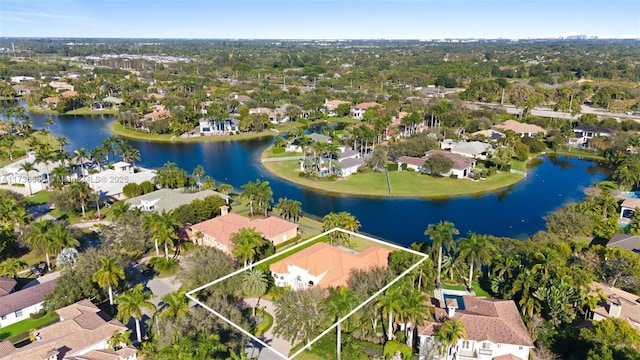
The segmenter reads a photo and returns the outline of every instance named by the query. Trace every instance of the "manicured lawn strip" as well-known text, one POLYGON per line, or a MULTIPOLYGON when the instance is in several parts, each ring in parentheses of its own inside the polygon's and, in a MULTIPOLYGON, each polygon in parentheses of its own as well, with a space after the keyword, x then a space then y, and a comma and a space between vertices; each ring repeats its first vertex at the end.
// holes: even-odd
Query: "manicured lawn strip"
MULTIPOLYGON (((472 285, 474 291, 476 295, 476 296, 483 297, 491 298, 490 294, 481 288, 478 282, 473 282, 472 285)), ((453 290, 463 291, 467 289, 465 284, 452 284, 444 282, 443 283, 442 285, 444 289, 453 290)))
POLYGON ((19 322, 0 329, 0 341, 12 337, 25 333, 27 339, 29 330, 34 329, 38 329, 51 324, 59 320, 59 316, 54 312, 46 313, 42 318, 36 320, 28 319, 19 322))
POLYGON ((82 107, 84 108, 80 108, 64 113, 66 115, 116 115, 118 114, 118 110, 109 109, 105 110, 92 110, 88 107, 82 107))
MULTIPOLYGON (((489 191, 494 191, 512 185, 524 178, 520 175, 503 172, 481 181, 473 181, 465 179, 436 178, 410 171, 390 171, 389 175, 391 184, 391 196, 404 197, 444 198, 454 196, 479 194, 489 191)), ((334 181, 330 181, 311 178, 299 177, 298 161, 289 161, 262 163, 265 168, 276 175, 297 184, 307 187, 332 193, 371 196, 389 196, 385 172, 373 172, 365 174, 355 174, 345 179, 334 181)))
POLYGON ((38 107, 33 106, 29 106, 28 105, 27 110, 32 113, 45 114, 59 114, 56 110, 46 109, 45 109, 38 107))
POLYGON ((261 323, 256 325, 255 328, 254 333, 256 336, 260 336, 264 334, 266 332, 272 327, 274 320, 273 316, 269 313, 261 309, 257 309, 257 313, 262 319, 261 323))
POLYGON ((550 155, 563 155, 573 157, 580 157, 588 159, 599 160, 605 160, 605 158, 592 151, 584 149, 575 149, 563 150, 559 149, 556 151, 551 151, 547 153, 550 155))
POLYGON ((47 204, 49 201, 50 192, 45 190, 41 191, 39 191, 39 192, 30 197, 28 197, 29 204, 32 205, 40 205, 47 204))

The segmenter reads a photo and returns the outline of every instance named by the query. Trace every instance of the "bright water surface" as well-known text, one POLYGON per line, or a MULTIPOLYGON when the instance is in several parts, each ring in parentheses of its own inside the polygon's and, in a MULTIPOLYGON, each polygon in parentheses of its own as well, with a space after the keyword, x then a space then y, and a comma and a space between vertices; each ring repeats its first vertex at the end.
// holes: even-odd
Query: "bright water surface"
MULTIPOLYGON (((463 235, 469 231, 518 238, 524 238, 544 229, 544 216, 568 202, 582 200, 584 188, 606 178, 606 171, 593 162, 572 158, 561 157, 554 159, 548 157, 542 158, 540 164, 530 169, 526 179, 504 190, 477 196, 458 197, 445 200, 374 198, 328 194, 306 189, 273 176, 262 167, 259 160, 260 154, 270 144, 272 138, 248 141, 200 143, 156 143, 141 141, 129 141, 141 154, 140 166, 158 168, 168 161, 174 162, 189 173, 199 164, 203 165, 209 175, 219 182, 229 183, 238 188, 243 184, 258 178, 269 181, 273 189, 276 202, 282 196, 302 201, 304 212, 320 217, 332 211, 348 211, 355 215, 362 224, 361 231, 407 246, 414 241, 429 239, 423 234, 428 224, 444 220, 452 221, 463 235)), ((101 144, 104 138, 110 135, 109 125, 114 119, 109 116, 57 116, 51 130, 56 135, 64 135, 69 140, 68 151, 82 146, 88 150, 101 144)), ((47 115, 33 114, 32 119, 35 127, 42 128, 47 115)))

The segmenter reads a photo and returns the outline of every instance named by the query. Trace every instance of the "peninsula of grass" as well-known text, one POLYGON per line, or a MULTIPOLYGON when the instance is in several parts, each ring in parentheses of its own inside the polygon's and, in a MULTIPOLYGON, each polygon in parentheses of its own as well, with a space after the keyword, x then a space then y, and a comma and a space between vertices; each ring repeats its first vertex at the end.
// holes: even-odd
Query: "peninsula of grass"
MULTIPOLYGON (((309 177, 302 177, 298 175, 300 171, 299 161, 295 160, 287 161, 263 162, 264 168, 279 177, 305 187, 330 193, 380 197, 392 196, 397 197, 444 198, 455 196, 475 195, 502 189, 512 185, 523 179, 522 175, 505 172, 498 173, 484 180, 474 181, 467 179, 436 178, 413 171, 388 171, 391 188, 391 194, 388 188, 386 174, 382 172, 361 173, 352 175, 346 178, 333 181, 309 177)), ((267 148, 263 154, 263 158, 271 157, 271 149, 267 148)))
POLYGON ((301 123, 290 123, 279 125, 272 129, 266 130, 259 132, 250 132, 231 135, 197 136, 185 138, 171 134, 159 134, 140 131, 128 128, 118 122, 114 122, 110 125, 110 129, 113 133, 125 138, 153 142, 206 142, 229 141, 247 140, 256 139, 264 137, 271 137, 290 130, 297 127, 304 127, 305 125, 301 123))
POLYGON ((114 116, 118 114, 118 110, 113 109, 93 110, 91 108, 87 107, 83 107, 64 113, 64 115, 114 115, 114 116))

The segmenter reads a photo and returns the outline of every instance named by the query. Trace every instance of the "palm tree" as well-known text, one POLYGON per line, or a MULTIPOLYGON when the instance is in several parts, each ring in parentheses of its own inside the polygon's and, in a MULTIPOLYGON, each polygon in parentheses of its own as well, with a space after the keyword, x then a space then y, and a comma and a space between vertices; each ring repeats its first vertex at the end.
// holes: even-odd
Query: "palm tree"
POLYGON ((46 148, 44 147, 40 147, 36 152, 35 162, 44 164, 46 171, 46 178, 48 183, 50 179, 50 174, 48 166, 50 162, 54 160, 54 156, 52 152, 46 148))
POLYGON ((96 147, 90 151, 90 155, 98 166, 98 170, 102 172, 102 164, 105 159, 107 155, 107 150, 102 146, 98 146, 96 147))
POLYGON ((27 233, 26 238, 27 242, 34 248, 41 252, 45 253, 47 265, 50 270, 51 267, 49 256, 49 250, 51 246, 51 239, 49 236, 49 232, 53 227, 54 223, 50 220, 42 219, 32 224, 31 230, 27 233))
POLYGON ((15 278, 17 277, 17 272, 26 267, 27 263, 19 259, 15 258, 7 258, 4 262, 0 263, 0 276, 11 276, 15 278))
POLYGON ((460 319, 453 321, 446 321, 441 327, 436 334, 436 339, 440 342, 441 346, 441 350, 443 353, 446 349, 445 358, 448 360, 450 355, 450 349, 457 344, 460 339, 464 339, 466 336, 466 332, 464 324, 460 319))
POLYGON ((182 225, 175 218, 172 212, 167 212, 163 210, 161 213, 151 213, 145 217, 144 228, 152 233, 157 255, 159 258, 159 241, 165 241, 165 256, 166 258, 168 253, 167 249, 168 241, 171 241, 177 238, 168 234, 173 231, 175 237, 175 230, 182 225), (158 237, 163 236, 162 240, 158 237))
POLYGON ((415 289, 407 292, 406 296, 403 296, 402 309, 404 317, 408 323, 411 323, 411 333, 408 332, 409 327, 405 325, 405 337, 409 346, 413 346, 414 335, 413 331, 417 328, 417 324, 422 325, 425 318, 432 319, 431 307, 428 305, 429 297, 419 289, 415 289))
MULTIPOLYGON (((331 212, 323 217, 323 226, 322 228, 324 232, 328 231, 332 229, 340 227, 340 219, 337 213, 331 212)), ((332 246, 334 242, 338 237, 338 232, 335 231, 329 234, 329 239, 332 246)))
POLYGON ((56 167, 52 170, 53 179, 49 181, 51 185, 52 186, 59 189, 63 187, 66 180, 69 174, 69 171, 65 166, 61 165, 56 167))
POLYGON ((429 225, 424 234, 429 236, 432 242, 432 247, 438 249, 438 260, 437 283, 439 286, 441 283, 442 255, 443 246, 449 249, 454 245, 453 236, 460 234, 453 223, 447 221, 443 222, 442 221, 437 224, 433 224, 429 225))
POLYGON ((60 152, 63 152, 64 150, 64 146, 68 144, 68 140, 63 136, 58 136, 54 139, 60 144, 60 152))
POLYGON ((460 253, 462 257, 468 261, 470 267, 468 288, 471 289, 473 280, 473 271, 475 263, 479 262, 480 266, 490 260, 493 253, 493 246, 488 240, 486 235, 480 235, 470 232, 468 237, 470 238, 460 241, 460 253))
POLYGON ((23 162, 19 167, 19 169, 26 172, 27 176, 27 182, 29 189, 30 196, 31 195, 33 195, 31 184, 30 172, 33 171, 38 171, 33 165, 33 163, 29 162, 23 162))
POLYGON ((75 160, 79 161, 80 162, 81 170, 81 177, 85 177, 85 170, 84 166, 85 160, 87 160, 90 156, 90 154, 83 148, 79 148, 75 150, 75 157, 74 155, 75 160))
POLYGON ((273 192, 270 186, 268 181, 264 181, 256 180, 255 199, 257 206, 257 210, 264 210, 264 216, 266 217, 268 214, 268 210, 272 201, 273 203, 273 192))
POLYGON ((301 202, 294 200, 286 198, 280 198, 277 205, 275 207, 280 213, 281 217, 293 220, 295 222, 298 220, 302 211, 301 202))
POLYGON ((233 189, 232 185, 224 183, 220 183, 222 184, 219 184, 217 189, 218 191, 219 192, 226 195, 230 194, 233 189))
POLYGON ((203 166, 201 165, 197 165, 194 169, 192 173, 194 177, 195 176, 196 177, 199 190, 201 189, 201 179, 205 174, 205 170, 203 166))
POLYGON ((257 196, 258 189, 257 188, 257 183, 255 183, 251 181, 249 181, 249 182, 241 186, 241 187, 243 191, 241 195, 241 198, 246 199, 249 201, 250 211, 250 216, 253 216, 253 203, 257 196))
POLYGON ((238 232, 231 235, 231 240, 234 245, 233 254, 237 258, 242 260, 245 267, 248 262, 252 262, 258 252, 259 248, 263 245, 264 241, 261 233, 252 228, 241 228, 238 232))
POLYGON ((59 252, 64 248, 75 248, 80 246, 80 242, 72 236, 69 230, 67 223, 63 222, 53 223, 48 233, 50 246, 49 247, 49 251, 55 254, 59 252))
POLYGON ((123 201, 117 201, 111 205, 111 213, 114 219, 114 220, 118 221, 122 219, 128 212, 130 209, 130 204, 127 203, 123 201))
POLYGON ((117 318, 126 324, 132 317, 135 321, 136 327, 137 342, 141 342, 141 338, 140 321, 142 317, 142 312, 145 308, 151 311, 155 311, 156 309, 155 305, 149 301, 154 295, 150 292, 145 290, 143 284, 137 284, 129 291, 119 297, 116 301, 118 311, 117 318))
POLYGON ((329 175, 333 174, 332 164, 332 160, 333 156, 337 156, 339 153, 340 149, 338 145, 333 143, 326 144, 325 151, 329 159, 329 175))
POLYGON ((261 296, 265 294, 267 290, 268 286, 268 279, 266 274, 262 270, 253 268, 244 273, 242 279, 242 290, 245 295, 249 297, 257 297, 258 301, 253 308, 253 317, 256 318, 256 310, 261 296))
POLYGON ((165 259, 168 259, 168 245, 174 246, 174 241, 178 240, 178 236, 177 236, 173 227, 169 226, 161 226, 155 234, 156 239, 159 244, 163 244, 164 246, 165 259))
POLYGON ((160 313, 160 316, 163 317, 175 319, 181 316, 189 314, 190 309, 188 299, 185 295, 185 291, 175 291, 166 294, 162 296, 161 301, 166 305, 160 313))
POLYGON ((86 213, 85 209, 86 203, 90 198, 92 193, 91 190, 86 183, 82 182, 76 182, 71 183, 69 187, 70 195, 74 200, 79 202, 81 207, 83 220, 87 219, 86 218, 86 213))
POLYGON ((55 123, 53 118, 54 117, 50 116, 45 119, 44 124, 48 126, 49 139, 50 137, 51 139, 51 125, 53 125, 55 123))
POLYGON ((115 151, 118 145, 122 140, 118 137, 116 135, 112 135, 107 138, 103 140, 102 146, 104 147, 107 152, 107 159, 109 154, 114 154, 114 159, 115 157, 115 151))
POLYGON ((102 264, 100 268, 92 275, 92 281, 98 284, 103 289, 108 289, 109 298, 109 302, 112 307, 114 305, 112 287, 118 286, 120 280, 124 280, 125 276, 123 267, 118 262, 117 258, 113 257, 110 258, 102 255, 100 259, 102 264))
MULTIPOLYGON (((323 311, 328 317, 334 321, 336 321, 345 316, 359 303, 359 299, 353 291, 344 286, 337 289, 333 288, 329 288, 329 296, 322 304, 323 311)), ((337 340, 336 342, 337 360, 341 360, 341 328, 342 322, 337 327, 337 340)))
POLYGON ((519 303, 521 306, 521 310, 523 314, 527 313, 527 310, 533 310, 533 306, 524 306, 530 303, 530 299, 533 291, 531 290, 537 288, 537 279, 536 275, 526 268, 521 268, 521 270, 516 277, 512 285, 511 290, 511 294, 514 295, 520 293, 520 299, 519 303))
POLYGON ((388 315, 387 340, 393 340, 393 332, 394 328, 393 323, 393 319, 394 313, 399 313, 402 311, 401 304, 401 299, 402 295, 401 288, 397 286, 387 289, 385 293, 378 297, 378 300, 375 307, 381 308, 383 313, 388 315))
POLYGON ((131 344, 131 330, 127 329, 127 330, 121 332, 114 329, 113 335, 107 340, 109 346, 115 351, 120 349, 131 344))

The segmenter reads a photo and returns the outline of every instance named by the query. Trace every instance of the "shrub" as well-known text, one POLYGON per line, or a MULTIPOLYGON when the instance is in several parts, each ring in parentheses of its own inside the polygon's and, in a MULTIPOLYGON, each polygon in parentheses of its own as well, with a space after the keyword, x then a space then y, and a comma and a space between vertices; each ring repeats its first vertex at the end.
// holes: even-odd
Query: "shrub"
POLYGON ((176 269, 178 265, 178 260, 173 258, 155 257, 154 257, 149 260, 149 264, 151 265, 160 271, 167 272, 172 271, 176 269))
POLYGON ((139 185, 142 193, 143 194, 151 193, 151 192, 155 191, 155 186, 152 182, 148 181, 144 181, 139 185))
POLYGON ((401 169, 403 170, 407 170, 407 165, 406 163, 402 163, 401 165, 401 169))
POLYGON ((398 164, 396 163, 389 163, 387 166, 388 171, 397 171, 398 169, 398 164))
POLYGON ((302 118, 298 118, 297 122, 298 121, 300 123, 305 124, 309 124, 309 120, 302 118))
POLYGON ((475 180, 479 180, 481 177, 480 173, 474 173, 473 178, 475 180))
POLYGON ((29 315, 32 320, 36 320, 41 318, 47 314, 45 313, 47 313, 45 309, 41 309, 41 310, 35 313, 32 313, 29 315))
POLYGON ((336 175, 332 175, 328 177, 328 180, 332 181, 336 181, 338 178, 338 176, 336 175))
POLYGON ((451 174, 448 176, 452 179, 458 179, 458 175, 456 174, 451 174))
POLYGON ((301 172, 298 173, 298 176, 301 177, 306 177, 310 176, 306 173, 301 171, 301 172))
POLYGON ((126 184, 123 188, 123 194, 129 198, 135 197, 143 194, 142 189, 140 185, 136 183, 128 183, 130 184, 126 184))
POLYGON ((272 149, 272 153, 276 154, 283 153, 285 152, 285 148, 283 147, 278 148, 274 147, 272 149))

